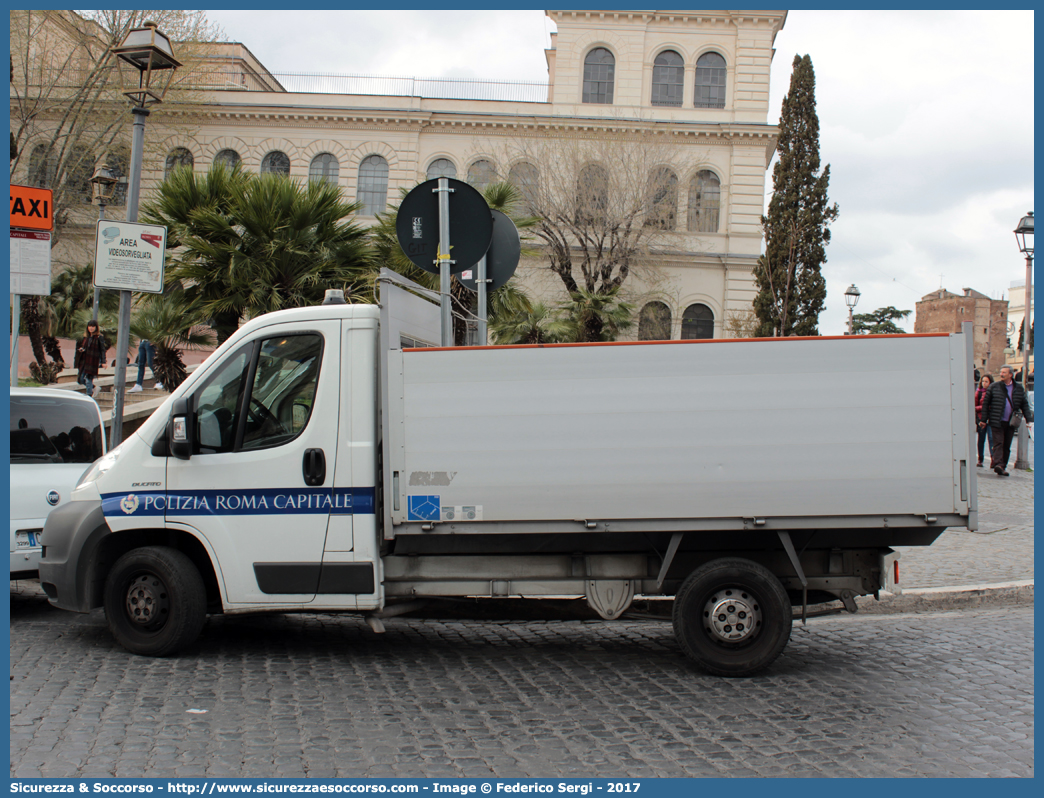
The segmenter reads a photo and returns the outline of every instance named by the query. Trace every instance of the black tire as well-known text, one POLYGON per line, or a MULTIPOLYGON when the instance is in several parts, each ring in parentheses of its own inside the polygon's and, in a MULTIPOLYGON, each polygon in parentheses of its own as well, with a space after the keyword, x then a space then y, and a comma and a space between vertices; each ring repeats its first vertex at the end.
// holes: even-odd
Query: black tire
POLYGON ((184 553, 167 547, 144 547, 127 552, 115 563, 106 580, 104 592, 104 606, 110 631, 121 646, 133 653, 147 656, 162 657, 173 654, 196 640, 206 620, 206 595, 203 580, 197 568, 184 553))
POLYGON ((676 596, 673 608, 673 625, 676 637, 686 656, 711 674, 732 677, 749 676, 769 666, 781 653, 789 640, 792 623, 792 610, 787 594, 778 579, 763 565, 741 558, 722 558, 705 564, 688 575, 676 596), (712 608, 720 609, 712 615, 712 608))

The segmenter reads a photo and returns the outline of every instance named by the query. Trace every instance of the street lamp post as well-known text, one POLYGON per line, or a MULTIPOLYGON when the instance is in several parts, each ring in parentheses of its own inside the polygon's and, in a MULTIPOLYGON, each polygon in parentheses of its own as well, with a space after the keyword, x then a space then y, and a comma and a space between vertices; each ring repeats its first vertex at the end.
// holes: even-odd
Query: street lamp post
MULTIPOLYGON (((1021 252, 1026 256, 1026 270, 1023 330, 1023 357, 1022 380, 1023 390, 1028 391, 1029 365, 1029 345, 1032 327, 1031 313, 1032 309, 1032 274, 1034 222, 1033 213, 1029 212, 1021 220, 1014 232, 1021 252)), ((1019 426, 1017 436, 1017 455, 1014 468, 1027 470, 1031 468, 1028 455, 1029 443, 1029 435, 1026 423, 1019 426)))
POLYGON ((853 315, 854 309, 857 304, 861 294, 858 288, 853 284, 848 287, 845 293, 845 300, 849 310, 848 330, 847 335, 854 335, 854 319, 853 315))
MULTIPOLYGON (((105 209, 114 192, 118 179, 107 163, 103 163, 96 170, 90 181, 92 185, 93 198, 99 204, 99 220, 105 220, 105 209)), ((94 289, 92 316, 92 321, 98 321, 101 290, 96 283, 94 289)))
MULTIPOLYGON (((137 222, 143 154, 145 120, 149 114, 148 106, 161 103, 176 70, 181 64, 175 59, 169 38, 160 31, 154 22, 146 22, 142 28, 131 29, 122 44, 111 49, 116 58, 121 81, 125 89, 124 94, 131 102, 133 118, 131 157, 128 178, 126 221, 137 222)), ((121 443, 126 373, 126 357, 129 346, 129 334, 131 291, 120 290, 120 298, 111 442, 113 447, 121 443)))

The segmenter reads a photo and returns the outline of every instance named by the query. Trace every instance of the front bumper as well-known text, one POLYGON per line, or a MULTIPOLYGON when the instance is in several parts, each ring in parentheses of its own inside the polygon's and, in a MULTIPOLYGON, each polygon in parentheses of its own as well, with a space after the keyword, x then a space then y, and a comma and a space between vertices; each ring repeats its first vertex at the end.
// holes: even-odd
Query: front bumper
POLYGON ((101 540, 111 532, 105 520, 100 500, 87 501, 71 501, 57 508, 48 515, 43 534, 43 552, 39 565, 40 582, 51 604, 58 608, 85 613, 101 604, 103 582, 96 579, 97 556, 101 540))

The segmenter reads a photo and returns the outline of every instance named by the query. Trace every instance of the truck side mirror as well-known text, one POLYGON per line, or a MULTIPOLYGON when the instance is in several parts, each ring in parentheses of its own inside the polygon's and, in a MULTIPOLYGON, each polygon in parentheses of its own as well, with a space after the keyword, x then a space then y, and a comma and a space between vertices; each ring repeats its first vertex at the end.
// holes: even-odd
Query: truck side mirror
POLYGON ((193 400, 191 396, 175 399, 172 405, 171 416, 168 426, 167 436, 171 455, 177 459, 190 460, 194 445, 195 415, 193 411, 193 400))

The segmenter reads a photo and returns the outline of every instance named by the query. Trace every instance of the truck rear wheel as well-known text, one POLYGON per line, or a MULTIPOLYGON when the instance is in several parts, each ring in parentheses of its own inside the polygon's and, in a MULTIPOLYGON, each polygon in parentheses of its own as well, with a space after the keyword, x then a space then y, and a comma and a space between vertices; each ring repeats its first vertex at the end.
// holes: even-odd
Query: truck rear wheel
POLYGON ((104 606, 110 631, 122 647, 135 654, 158 657, 173 654, 196 640, 206 619, 206 595, 203 581, 197 568, 184 553, 167 547, 144 547, 128 552, 119 558, 108 575, 104 591, 104 606))
POLYGON ((719 676, 747 676, 765 668, 777 658, 788 642, 792 623, 792 612, 786 592, 777 578, 764 566, 742 558, 722 558, 705 564, 689 575, 676 596, 673 609, 673 628, 684 653, 704 670, 719 676))

